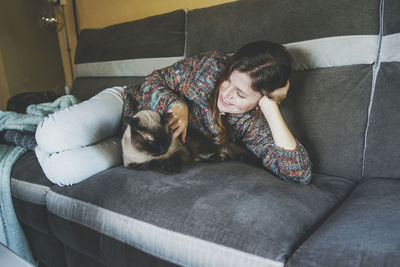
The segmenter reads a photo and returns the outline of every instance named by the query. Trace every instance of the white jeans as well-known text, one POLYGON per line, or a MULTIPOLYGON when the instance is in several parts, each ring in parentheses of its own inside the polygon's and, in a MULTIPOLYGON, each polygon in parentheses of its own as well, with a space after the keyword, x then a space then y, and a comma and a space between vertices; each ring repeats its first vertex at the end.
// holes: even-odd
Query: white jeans
POLYGON ((36 139, 38 146, 35 151, 40 164, 47 177, 54 183, 61 185, 70 185, 81 181, 97 173, 118 165, 122 163, 122 152, 120 138, 115 136, 119 129, 122 117, 123 109, 123 87, 113 87, 102 91, 90 99, 78 104, 56 112, 46 117, 42 123, 38 125, 36 132, 36 139))

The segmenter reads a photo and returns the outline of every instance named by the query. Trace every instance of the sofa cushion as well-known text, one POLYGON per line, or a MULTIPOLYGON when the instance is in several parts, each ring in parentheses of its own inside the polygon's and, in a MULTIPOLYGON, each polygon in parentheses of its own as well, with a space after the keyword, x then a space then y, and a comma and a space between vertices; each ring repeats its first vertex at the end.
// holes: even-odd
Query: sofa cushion
POLYGON ((308 151, 313 165, 313 172, 346 177, 356 177, 361 180, 363 158, 364 140, 365 131, 367 123, 368 109, 373 70, 371 65, 354 65, 332 68, 327 68, 294 73, 291 78, 291 88, 286 99, 281 105, 281 112, 293 134, 302 142, 308 151))
POLYGON ((178 10, 170 13, 150 17, 143 19, 114 25, 101 29, 85 29, 80 32, 75 57, 75 64, 94 62, 99 62, 143 58, 153 58, 171 56, 183 56, 185 40, 185 10, 178 10))
MULTIPOLYGON (((346 195, 355 183, 353 180, 323 175, 315 175, 313 185, 301 185, 289 184, 269 174, 264 170, 236 162, 227 162, 216 164, 195 164, 185 167, 182 173, 168 176, 155 171, 135 171, 121 167, 114 168, 96 175, 80 183, 67 187, 53 187, 47 197, 50 222, 57 237, 72 248, 81 250, 93 257, 97 256, 90 253, 93 247, 104 247, 106 238, 97 237, 87 241, 89 235, 73 234, 85 232, 76 228, 85 227, 122 243, 178 265, 217 266, 282 266, 296 244, 302 241, 346 195), (82 247, 82 242, 90 243, 87 247, 82 247)), ((104 251, 102 258, 112 253, 104 251)), ((113 257, 103 260, 103 265, 113 257)))
POLYGON ((384 0, 383 7, 384 7, 383 14, 383 32, 384 36, 393 34, 398 33, 400 32, 400 18, 399 14, 400 10, 400 5, 399 1, 395 0, 384 0))
POLYGON ((304 242, 289 261, 287 266, 392 266, 400 266, 400 210, 399 206, 400 200, 400 181, 393 179, 369 179, 361 182, 336 212, 304 242))
MULTIPOLYGON (((18 181, 14 182, 22 182, 28 183, 35 184, 47 189, 53 185, 47 178, 43 172, 35 155, 34 151, 30 151, 21 156, 20 158, 14 165, 11 174, 11 178, 18 181)), ((37 191, 27 192, 27 194, 24 192, 21 193, 21 197, 25 197, 27 196, 37 199, 33 202, 44 203, 43 190, 39 190, 37 191)), ((18 192, 12 189, 13 196, 18 197, 18 192)))
MULTIPOLYGON (((192 55, 212 49, 216 49, 223 53, 231 53, 247 42, 259 39, 266 39, 283 44, 321 38, 355 35, 377 35, 379 27, 379 0, 365 0, 349 1, 345 0, 331 1, 307 0, 295 4, 290 0, 253 0, 249 1, 241 1, 189 11, 187 21, 188 38, 187 43, 187 55, 192 55)), ((337 56, 346 49, 345 42, 340 49, 336 49, 333 53, 337 56)))
POLYGON ((75 74, 77 78, 74 83, 71 92, 74 96, 83 101, 88 99, 92 96, 104 89, 114 86, 119 85, 119 86, 140 84, 143 82, 143 77, 148 75, 153 71, 170 65, 183 58, 185 51, 185 10, 176 11, 139 20, 114 25, 101 29, 88 29, 82 30, 79 36, 75 57, 75 74))
POLYGON ((83 77, 77 78, 74 82, 71 90, 71 94, 72 94, 81 101, 84 101, 95 95, 105 89, 110 88, 116 86, 139 85, 143 83, 145 77, 83 77))
POLYGON ((141 77, 149 75, 155 70, 171 65, 184 57, 185 51, 185 17, 186 15, 184 10, 179 10, 169 13, 150 17, 143 19, 114 25, 101 29, 88 29, 81 31, 78 40, 77 50, 76 48, 74 71, 77 78, 84 77, 107 77, 126 76, 141 77))
POLYGON ((387 62, 381 64, 376 84, 368 131, 365 159, 365 177, 400 178, 400 126, 400 89, 400 62, 387 62))
POLYGON ((383 19, 383 34, 380 52, 379 64, 377 66, 377 76, 370 116, 365 154, 365 162, 364 175, 367 177, 381 177, 400 178, 400 142, 399 138, 400 132, 400 108, 399 104, 400 98, 400 48, 400 2, 395 0, 384 0, 383 19))

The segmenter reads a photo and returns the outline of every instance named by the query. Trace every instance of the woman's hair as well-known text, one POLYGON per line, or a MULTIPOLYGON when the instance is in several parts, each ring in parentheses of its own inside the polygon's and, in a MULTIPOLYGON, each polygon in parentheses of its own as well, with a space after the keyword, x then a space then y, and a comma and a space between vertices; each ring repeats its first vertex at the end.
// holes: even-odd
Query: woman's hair
POLYGON ((226 142, 229 136, 228 129, 223 121, 223 119, 220 115, 217 105, 219 90, 222 83, 227 80, 234 70, 248 74, 252 81, 251 86, 253 90, 258 91, 267 96, 276 89, 285 86, 292 71, 292 57, 283 45, 265 40, 261 40, 245 44, 245 45, 240 48, 231 56, 227 58, 225 69, 221 76, 217 87, 214 91, 213 100, 213 111, 212 116, 215 123, 216 121, 217 130, 219 133, 214 140, 216 144, 221 144, 226 142))

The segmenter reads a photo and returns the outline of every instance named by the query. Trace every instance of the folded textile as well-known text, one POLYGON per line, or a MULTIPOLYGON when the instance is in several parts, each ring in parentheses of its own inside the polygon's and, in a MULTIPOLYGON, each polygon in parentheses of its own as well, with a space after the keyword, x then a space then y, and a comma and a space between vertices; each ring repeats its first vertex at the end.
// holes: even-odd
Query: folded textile
POLYGON ((43 117, 55 112, 76 104, 79 102, 76 98, 70 95, 60 97, 53 102, 48 103, 44 103, 35 105, 31 105, 27 107, 27 114, 39 116, 43 117))
MULTIPOLYGON (((0 216, 1 220, 0 225, 0 242, 2 243, 25 260, 34 264, 34 261, 25 237, 16 217, 12 202, 10 184, 10 177, 12 168, 14 164, 27 150, 23 147, 0 144, 0 216)), ((45 116, 55 111, 78 103, 77 99, 70 95, 59 97, 55 102, 33 105, 27 108, 27 114, 21 114, 14 112, 6 112, 0 111, 0 131, 11 129, 20 131, 35 132, 37 125, 43 120, 45 116)))

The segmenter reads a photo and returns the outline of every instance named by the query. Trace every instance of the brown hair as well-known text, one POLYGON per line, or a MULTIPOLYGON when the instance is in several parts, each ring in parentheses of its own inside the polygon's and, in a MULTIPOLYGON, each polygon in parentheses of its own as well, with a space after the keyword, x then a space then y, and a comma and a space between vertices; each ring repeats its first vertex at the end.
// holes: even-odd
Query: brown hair
POLYGON ((225 69, 221 75, 217 84, 217 87, 214 91, 211 99, 212 103, 212 118, 215 123, 216 129, 218 133, 214 140, 215 144, 222 144, 228 141, 229 135, 229 129, 226 125, 225 119, 221 116, 217 105, 220 87, 223 82, 229 77, 234 70, 249 74, 252 81, 252 89, 268 96, 271 92, 278 88, 284 87, 292 71, 292 58, 284 46, 280 44, 264 40, 260 40, 246 44, 240 48, 231 56, 227 58, 225 69))

